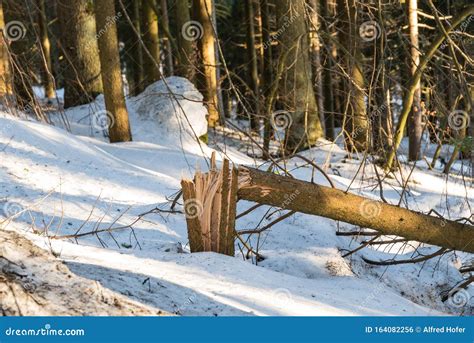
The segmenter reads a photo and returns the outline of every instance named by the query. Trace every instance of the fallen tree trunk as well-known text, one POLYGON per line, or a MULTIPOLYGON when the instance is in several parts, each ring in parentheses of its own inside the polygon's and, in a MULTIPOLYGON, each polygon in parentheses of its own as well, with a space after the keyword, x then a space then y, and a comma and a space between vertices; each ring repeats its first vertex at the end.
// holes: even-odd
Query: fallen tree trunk
POLYGON ((363 227, 374 229, 385 235, 396 235, 409 239, 450 249, 474 253, 474 226, 460 223, 416 212, 335 189, 250 168, 240 166, 239 173, 238 198, 263 204, 328 218, 345 222, 363 227))

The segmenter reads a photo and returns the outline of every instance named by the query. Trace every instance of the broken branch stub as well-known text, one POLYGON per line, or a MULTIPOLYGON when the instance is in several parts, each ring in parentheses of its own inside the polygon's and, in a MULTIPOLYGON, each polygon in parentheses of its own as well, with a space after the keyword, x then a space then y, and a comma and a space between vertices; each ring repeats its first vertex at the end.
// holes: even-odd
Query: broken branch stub
POLYGON ((189 180, 183 179, 181 183, 183 192, 184 206, 187 224, 188 234, 191 252, 199 252, 210 251, 228 255, 234 256, 235 252, 234 248, 235 226, 236 207, 237 199, 237 169, 230 167, 229 160, 224 160, 222 170, 217 170, 215 162, 214 154, 211 160, 211 170, 207 173, 196 172, 194 180, 189 180))

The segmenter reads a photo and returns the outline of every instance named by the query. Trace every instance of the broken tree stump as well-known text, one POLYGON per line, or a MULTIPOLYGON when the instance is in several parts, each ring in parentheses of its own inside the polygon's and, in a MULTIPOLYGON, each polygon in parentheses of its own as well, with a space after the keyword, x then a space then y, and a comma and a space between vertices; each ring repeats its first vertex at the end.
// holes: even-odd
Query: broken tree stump
POLYGON ((239 172, 238 198, 266 205, 274 206, 298 212, 320 216, 376 230, 385 235, 393 235, 450 249, 474 253, 474 226, 424 214, 381 202, 372 200, 340 190, 270 173, 247 167, 241 166, 239 172))
POLYGON ((199 252, 210 251, 228 255, 234 256, 235 252, 234 243, 237 194, 237 182, 238 180, 237 169, 230 165, 229 161, 225 159, 221 170, 216 169, 215 154, 213 154, 211 160, 211 167, 208 173, 195 172, 194 180, 189 180, 183 179, 181 183, 183 194, 184 204, 190 247, 191 252, 199 252))

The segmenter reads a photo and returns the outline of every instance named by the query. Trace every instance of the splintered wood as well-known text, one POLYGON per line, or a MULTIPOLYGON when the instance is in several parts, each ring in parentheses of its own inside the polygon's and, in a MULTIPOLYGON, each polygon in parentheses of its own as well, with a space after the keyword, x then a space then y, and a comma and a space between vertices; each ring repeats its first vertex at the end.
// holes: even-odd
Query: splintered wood
POLYGON ((194 180, 190 180, 182 179, 181 184, 183 193, 184 205, 184 210, 186 217, 188 231, 188 235, 191 252, 197 252, 210 251, 233 256, 235 252, 234 247, 235 225, 238 179, 238 173, 236 168, 230 166, 229 160, 224 159, 221 171, 216 168, 215 153, 212 154, 211 161, 211 167, 208 173, 195 172, 194 180))

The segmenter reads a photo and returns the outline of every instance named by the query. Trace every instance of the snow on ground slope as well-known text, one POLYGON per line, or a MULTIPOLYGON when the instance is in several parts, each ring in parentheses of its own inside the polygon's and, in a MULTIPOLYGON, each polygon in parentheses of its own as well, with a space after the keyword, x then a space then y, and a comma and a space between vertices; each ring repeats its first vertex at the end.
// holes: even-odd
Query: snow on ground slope
POLYGON ((62 315, 114 315, 118 316, 137 315, 164 315, 165 313, 133 301, 123 296, 103 287, 98 283, 71 273, 69 269, 52 255, 36 246, 24 237, 10 230, 1 230, 0 235, 0 292, 0 313, 7 316, 62 315))
MULTIPOLYGON (((299 213, 251 241, 266 259, 256 265, 237 254, 235 258, 210 253, 188 254, 185 218, 177 214, 150 214, 135 223, 137 216, 167 201, 167 197, 178 191, 181 177, 192 175, 196 168, 206 169, 211 149, 193 141, 193 133, 183 125, 179 134, 171 129, 176 122, 169 124, 170 117, 157 128, 156 120, 176 105, 161 85, 154 84, 149 94, 156 97, 155 101, 145 104, 142 97, 128 100, 134 142, 110 145, 97 128, 90 129, 94 114, 103 109, 100 98, 93 104, 66 111, 74 135, 59 128, 0 115, 0 191, 4 217, 17 214, 2 224, 21 232, 28 232, 27 236, 65 260, 72 271, 80 276, 99 281, 103 286, 149 306, 182 315, 438 315, 444 312, 466 314, 471 308, 469 303, 456 307, 445 305, 439 299, 439 293, 462 279, 455 267, 473 256, 466 254, 450 255, 426 264, 370 268, 361 262, 361 256, 377 259, 388 259, 394 257, 394 246, 389 250, 366 249, 346 259, 342 257, 343 249, 356 248, 354 240, 335 236, 336 230, 353 230, 353 226, 299 213), (133 223, 133 228, 82 236, 77 241, 70 239, 45 240, 44 235, 63 235, 92 232, 133 223)), ((409 191, 409 206, 418 210, 436 208, 444 214, 446 198, 452 206, 449 213, 456 218, 469 215, 468 203, 473 201, 472 189, 463 186, 462 178, 445 179, 438 173, 416 168, 409 191)), ((347 189, 362 161, 346 159, 344 151, 333 145, 324 145, 305 154, 325 168, 339 189, 347 189)), ((202 106, 193 87, 176 79, 170 82, 185 98, 179 100, 197 132, 203 119, 202 106)), ((368 166, 363 178, 358 178, 350 190, 375 199, 378 193, 374 174, 368 166)), ((237 221, 238 229, 255 228, 265 213, 265 207, 237 221)), ((386 180, 385 197, 394 203, 398 200, 401 187, 396 179, 386 180)), ((295 160, 289 164, 295 177, 311 180, 312 169, 302 166, 301 161, 295 160)), ((235 163, 252 164, 254 160, 228 147, 225 154, 235 163)), ((316 174, 315 183, 328 184, 323 176, 316 174)), ((240 202, 239 212, 249 207, 250 203, 240 202)), ((265 219, 262 225, 276 218, 277 213, 265 219)), ((409 257, 410 247, 401 252, 409 257)))

